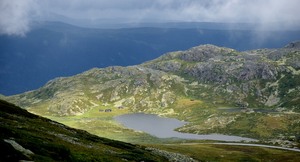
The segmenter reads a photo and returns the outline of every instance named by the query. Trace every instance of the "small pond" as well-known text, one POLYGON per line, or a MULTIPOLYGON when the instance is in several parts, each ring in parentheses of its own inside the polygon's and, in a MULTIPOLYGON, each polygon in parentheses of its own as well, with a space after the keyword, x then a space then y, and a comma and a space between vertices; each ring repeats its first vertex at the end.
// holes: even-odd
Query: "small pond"
POLYGON ((115 117, 115 120, 124 125, 125 127, 139 131, 142 131, 157 137, 160 138, 175 138, 188 139, 209 140, 231 141, 256 141, 255 139, 247 138, 236 136, 231 136, 219 134, 215 134, 201 135, 186 133, 182 133, 175 131, 174 130, 174 129, 182 126, 188 122, 183 122, 173 118, 164 118, 151 114, 135 113, 133 114, 127 114, 115 117))

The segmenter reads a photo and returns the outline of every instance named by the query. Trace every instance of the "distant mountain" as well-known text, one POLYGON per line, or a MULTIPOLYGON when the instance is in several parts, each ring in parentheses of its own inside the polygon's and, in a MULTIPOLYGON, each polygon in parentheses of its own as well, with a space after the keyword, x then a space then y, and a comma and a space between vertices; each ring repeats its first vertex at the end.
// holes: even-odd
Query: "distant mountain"
POLYGON ((191 122, 178 130, 183 132, 202 133, 219 133, 240 135, 262 139, 279 139, 292 137, 294 139, 299 136, 300 108, 300 42, 293 42, 280 49, 262 49, 240 52, 233 49, 211 45, 203 45, 194 47, 185 51, 170 52, 158 58, 140 65, 124 67, 116 66, 104 68, 95 68, 71 77, 56 78, 37 90, 3 98, 27 109, 32 112, 42 115, 51 116, 66 116, 81 115, 93 109, 100 109, 108 105, 112 108, 124 107, 131 112, 145 112, 174 117, 191 122))
POLYGON ((249 29, 249 25, 239 24, 234 28, 229 28, 230 24, 200 23, 175 23, 141 24, 137 27, 109 29, 98 29, 78 27, 57 22, 46 22, 42 23, 36 23, 31 31, 24 37, 0 36, 0 94, 11 95, 38 88, 44 84, 49 80, 56 77, 73 75, 84 71, 94 67, 104 67, 116 65, 123 66, 133 65, 148 61, 170 51, 185 50, 193 46, 208 43, 233 48, 239 50, 246 50, 263 47, 274 48, 278 48, 291 41, 300 39, 300 31, 282 31, 278 30, 266 31, 257 31, 249 29))
POLYGON ((0 144, 1 148, 0 157, 0 161, 70 161, 167 161, 167 159, 150 151, 147 151, 145 147, 98 137, 85 131, 71 128, 56 122, 30 113, 25 110, 4 101, 0 100, 0 123, 1 121, 0 130, 0 144))

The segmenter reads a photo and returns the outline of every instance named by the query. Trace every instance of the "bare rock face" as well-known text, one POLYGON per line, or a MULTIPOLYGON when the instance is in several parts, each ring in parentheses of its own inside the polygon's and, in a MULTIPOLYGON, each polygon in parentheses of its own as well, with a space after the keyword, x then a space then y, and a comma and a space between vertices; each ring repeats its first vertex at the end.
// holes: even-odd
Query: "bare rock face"
POLYGON ((256 79, 264 79, 268 80, 272 79, 276 79, 278 75, 277 65, 267 61, 265 61, 265 56, 260 54, 258 51, 246 52, 238 52, 232 49, 224 48, 211 45, 202 45, 183 52, 177 52, 175 56, 173 53, 172 57, 163 57, 150 63, 146 63, 145 66, 168 72, 178 72, 180 68, 182 72, 196 78, 201 81, 206 82, 218 83, 222 84, 235 81, 246 81, 256 79), (180 61, 182 66, 174 66, 175 63, 179 64, 180 61), (168 59, 174 60, 173 63, 168 59))
POLYGON ((182 53, 179 57, 182 60, 190 62, 201 62, 208 61, 209 59, 224 55, 235 51, 233 49, 225 48, 220 48, 216 46, 210 45, 203 45, 201 46, 195 47, 183 52, 182 53))
POLYGON ((285 46, 284 48, 291 48, 296 49, 300 49, 300 41, 295 41, 297 42, 292 42, 285 46))

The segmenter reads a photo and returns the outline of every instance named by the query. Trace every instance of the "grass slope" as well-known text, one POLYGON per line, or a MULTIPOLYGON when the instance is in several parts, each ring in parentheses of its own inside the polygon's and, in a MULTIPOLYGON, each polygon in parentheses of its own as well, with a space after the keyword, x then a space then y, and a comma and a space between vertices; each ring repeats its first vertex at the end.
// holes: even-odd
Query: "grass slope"
POLYGON ((127 143, 111 140, 93 135, 81 130, 71 128, 64 125, 42 117, 29 113, 25 110, 4 101, 0 100, 0 144, 1 148, 0 157, 0 161, 15 161, 22 160, 45 161, 166 161, 166 159, 157 155, 152 154, 150 151, 146 151, 144 147, 127 143))

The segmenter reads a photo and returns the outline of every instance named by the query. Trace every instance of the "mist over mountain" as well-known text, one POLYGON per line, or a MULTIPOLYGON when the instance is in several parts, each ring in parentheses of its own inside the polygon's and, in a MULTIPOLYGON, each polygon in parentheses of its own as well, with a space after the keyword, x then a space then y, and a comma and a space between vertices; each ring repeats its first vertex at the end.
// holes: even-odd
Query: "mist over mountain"
POLYGON ((0 94, 11 95, 38 88, 44 84, 49 80, 61 76, 70 76, 84 71, 94 67, 104 67, 116 65, 125 66, 138 64, 155 58, 169 51, 185 50, 191 47, 203 44, 212 44, 220 46, 224 46, 239 50, 248 50, 258 48, 279 48, 291 41, 300 39, 300 31, 295 30, 287 31, 274 30, 270 31, 263 31, 251 30, 251 26, 243 24, 237 24, 235 28, 228 28, 233 25, 217 23, 165 23, 141 24, 134 26, 124 24, 120 27, 116 26, 112 29, 100 29, 79 27, 58 22, 44 22, 35 24, 29 33, 22 37, 2 35, 0 37, 0 94))

